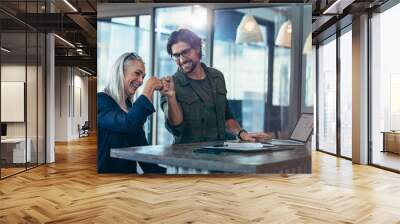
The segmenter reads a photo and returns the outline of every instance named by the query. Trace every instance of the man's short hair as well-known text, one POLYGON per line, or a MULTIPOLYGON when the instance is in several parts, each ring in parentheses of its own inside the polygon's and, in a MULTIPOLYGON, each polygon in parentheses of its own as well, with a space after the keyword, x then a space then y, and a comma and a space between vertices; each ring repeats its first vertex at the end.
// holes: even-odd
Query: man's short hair
POLYGON ((200 55, 199 56, 201 60, 202 54, 202 49, 201 38, 199 37, 193 32, 188 29, 179 29, 179 30, 172 32, 168 40, 167 47, 167 51, 170 56, 172 56, 172 45, 177 43, 181 41, 186 43, 190 45, 192 48, 201 50, 200 51, 200 55))

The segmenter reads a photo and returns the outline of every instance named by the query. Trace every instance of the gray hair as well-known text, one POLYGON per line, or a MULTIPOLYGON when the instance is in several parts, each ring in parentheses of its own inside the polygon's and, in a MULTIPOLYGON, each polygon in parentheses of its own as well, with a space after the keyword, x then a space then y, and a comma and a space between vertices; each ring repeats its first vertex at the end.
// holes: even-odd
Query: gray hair
MULTIPOLYGON (((126 99, 124 87, 124 73, 128 62, 131 61, 136 60, 144 63, 141 57, 134 53, 128 53, 123 54, 117 58, 111 69, 107 79, 104 91, 106 93, 111 97, 118 103, 122 110, 127 112, 128 110, 126 106, 126 99)), ((132 101, 133 97, 128 100, 132 101)))

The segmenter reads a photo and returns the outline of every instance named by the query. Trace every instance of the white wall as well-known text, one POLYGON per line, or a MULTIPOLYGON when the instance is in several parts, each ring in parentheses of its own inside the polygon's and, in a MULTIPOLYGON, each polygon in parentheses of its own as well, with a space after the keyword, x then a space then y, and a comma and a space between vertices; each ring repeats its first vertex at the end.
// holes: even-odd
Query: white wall
POLYGON ((79 138, 78 137, 78 124, 83 125, 88 119, 88 78, 77 69, 70 67, 56 67, 56 75, 55 107, 55 124, 56 126, 55 141, 67 141, 79 138))

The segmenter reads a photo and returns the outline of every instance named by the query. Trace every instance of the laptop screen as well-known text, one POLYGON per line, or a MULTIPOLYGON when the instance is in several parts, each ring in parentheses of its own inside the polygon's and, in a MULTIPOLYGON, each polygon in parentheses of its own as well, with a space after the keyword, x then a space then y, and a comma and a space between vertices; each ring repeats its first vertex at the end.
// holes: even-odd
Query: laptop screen
POLYGON ((296 125, 296 126, 291 135, 290 139, 303 142, 306 142, 311 134, 313 129, 313 114, 302 114, 296 125))

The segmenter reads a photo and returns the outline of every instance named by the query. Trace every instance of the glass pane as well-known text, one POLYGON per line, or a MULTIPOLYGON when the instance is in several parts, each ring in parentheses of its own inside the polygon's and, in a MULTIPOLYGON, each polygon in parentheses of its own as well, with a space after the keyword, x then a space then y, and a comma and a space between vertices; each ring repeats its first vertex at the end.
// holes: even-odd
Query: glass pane
POLYGON ((27 164, 28 168, 32 167, 37 165, 37 161, 38 155, 37 151, 38 147, 37 140, 37 133, 38 123, 37 114, 38 116, 37 109, 38 109, 37 104, 38 104, 37 97, 38 90, 37 85, 37 79, 38 69, 37 65, 38 61, 38 48, 37 50, 38 42, 38 36, 36 32, 28 32, 27 35, 28 52, 27 73, 26 90, 27 88, 26 100, 27 108, 26 106, 27 114, 27 143, 28 157, 27 164))
MULTIPOLYGON (((262 34, 263 42, 259 43, 245 44, 237 44, 235 40, 238 25, 245 13, 242 9, 233 9, 231 10, 215 10, 214 23, 215 31, 214 35, 213 66, 224 74, 226 85, 228 91, 227 95, 230 107, 241 126, 248 131, 260 131, 264 130, 264 123, 260 122, 265 114, 265 97, 268 85, 268 79, 266 75, 268 72, 268 47, 266 39, 267 28, 266 25, 258 24, 262 34)), ((262 8, 258 8, 251 11, 258 14, 267 13, 269 10, 262 8)))
POLYGON ((398 21, 400 21, 400 5, 397 5, 382 13, 375 15, 372 19, 372 53, 372 77, 371 84, 372 88, 371 105, 371 119, 372 123, 371 127, 372 139, 372 163, 393 169, 400 170, 400 105, 399 101, 400 89, 400 65, 398 59, 398 53, 400 49, 398 42, 400 35, 397 29, 393 29, 393 27, 398 27, 398 21), (391 132, 386 134, 386 140, 383 132, 391 132))
POLYGON ((46 82, 45 75, 45 62, 46 58, 45 45, 45 35, 39 32, 38 41, 38 56, 39 60, 38 65, 38 79, 37 77, 38 85, 38 106, 37 104, 38 110, 38 141, 37 145, 38 151, 38 164, 42 164, 45 163, 45 152, 46 154, 45 147, 45 80, 46 82))
POLYGON ((28 154, 26 148, 26 133, 25 110, 26 71, 27 70, 26 61, 26 36, 25 32, 21 32, 17 33, 2 33, 1 38, 1 48, 7 50, 1 50, 1 108, 2 137, 1 144, 1 173, 2 177, 8 176, 15 173, 25 170, 25 166, 26 160, 30 161, 31 152, 28 146, 28 154))
POLYGON ((341 145, 340 149, 341 151, 341 155, 351 158, 352 156, 352 32, 350 31, 343 34, 340 38, 340 70, 340 104, 341 138, 341 145))
POLYGON ((290 82, 290 49, 282 48, 276 48, 275 51, 274 60, 273 91, 273 95, 272 102, 273 106, 289 106, 290 82))
POLYGON ((258 131, 273 132, 278 137, 288 137, 289 129, 286 124, 285 114, 290 103, 291 78, 290 74, 291 56, 291 52, 290 48, 275 45, 278 33, 281 27, 289 20, 288 15, 292 7, 264 7, 260 8, 251 8, 215 10, 214 19, 213 66, 222 72, 224 75, 228 92, 227 96, 231 109, 239 123, 242 127, 249 131, 258 131), (251 15, 256 20, 263 40, 259 42, 237 43, 239 25, 245 15, 251 15))
POLYGON ((305 58, 306 58, 307 62, 306 63, 306 71, 305 90, 305 94, 304 99, 306 108, 307 107, 312 107, 314 106, 315 94, 315 80, 316 70, 315 72, 316 64, 316 56, 315 47, 312 47, 311 52, 307 54, 305 58))
MULTIPOLYGON (((200 6, 188 6, 186 7, 178 7, 160 8, 156 9, 155 19, 156 23, 155 58, 155 74, 161 77, 168 75, 172 75, 177 71, 177 67, 175 63, 168 54, 166 48, 168 37, 172 32, 181 28, 187 28, 193 31, 202 39, 204 43, 207 43, 206 36, 206 28, 207 12, 205 8, 200 6)), ((171 144, 173 141, 173 137, 164 127, 165 120, 164 117, 165 116, 159 104, 157 106, 157 140, 156 144, 171 144)), ((155 98, 159 99, 160 95, 157 93, 155 98)), ((204 55, 204 45, 203 48, 203 57, 204 55)), ((201 60, 207 60, 205 57, 201 60)))
POLYGON ((336 153, 336 84, 336 41, 335 39, 325 44, 320 46, 318 50, 319 79, 318 88, 318 136, 318 149, 337 154, 336 153))
MULTIPOLYGON (((128 52, 134 52, 140 55, 145 63, 146 72, 150 72, 150 23, 141 23, 142 26, 138 27, 136 25, 136 17, 123 17, 121 18, 112 18, 109 20, 98 20, 97 27, 97 34, 98 58, 97 56, 98 64, 98 91, 103 91, 106 80, 111 67, 117 58, 122 54, 128 52)), ((143 90, 143 86, 137 92, 139 95, 143 90)), ((145 21, 148 17, 139 16, 145 21)), ((146 81, 151 74, 147 74, 145 79, 146 81)))

